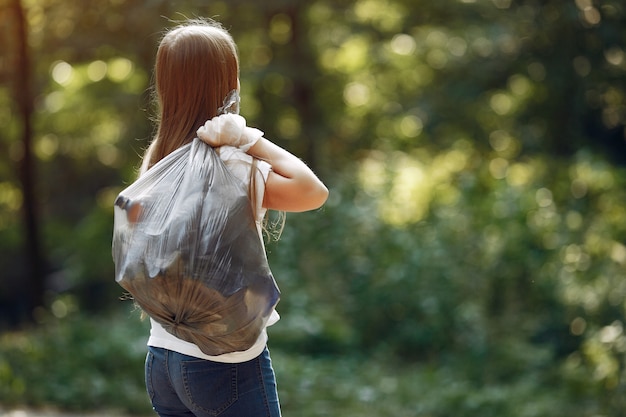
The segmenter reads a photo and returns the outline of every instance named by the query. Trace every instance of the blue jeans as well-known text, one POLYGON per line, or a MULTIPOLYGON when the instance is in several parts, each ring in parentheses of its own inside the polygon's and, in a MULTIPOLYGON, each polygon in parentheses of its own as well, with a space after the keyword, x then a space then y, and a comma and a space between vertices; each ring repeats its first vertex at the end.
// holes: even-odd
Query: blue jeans
POLYGON ((220 363, 196 358, 161 348, 149 347, 145 367, 147 390, 154 409, 160 417, 188 416, 203 417, 281 417, 274 372, 267 347, 260 356, 247 362, 239 363, 220 363))

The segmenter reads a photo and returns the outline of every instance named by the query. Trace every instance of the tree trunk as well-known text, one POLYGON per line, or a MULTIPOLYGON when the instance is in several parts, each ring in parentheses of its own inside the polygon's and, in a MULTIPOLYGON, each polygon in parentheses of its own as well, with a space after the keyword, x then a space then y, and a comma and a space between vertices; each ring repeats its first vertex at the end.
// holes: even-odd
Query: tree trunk
POLYGON ((315 61, 311 52, 311 47, 306 35, 307 31, 303 20, 301 14, 300 6, 296 5, 288 8, 286 12, 290 18, 292 23, 292 64, 296 68, 298 76, 293 79, 295 103, 302 120, 305 141, 304 158, 307 163, 313 170, 317 171, 318 169, 315 140, 317 121, 317 116, 313 107, 314 99, 314 93, 312 85, 312 80, 311 68, 315 68, 315 61))
POLYGON ((14 97, 21 126, 21 139, 23 152, 18 165, 19 178, 21 182, 23 196, 22 213, 25 230, 25 253, 27 280, 26 279, 27 313, 31 316, 36 307, 43 305, 44 299, 44 262, 40 247, 39 230, 35 190, 35 167, 32 152, 32 132, 33 96, 31 80, 31 65, 29 56, 27 24, 24 11, 20 0, 12 0, 10 4, 15 24, 15 37, 16 43, 14 57, 14 97))

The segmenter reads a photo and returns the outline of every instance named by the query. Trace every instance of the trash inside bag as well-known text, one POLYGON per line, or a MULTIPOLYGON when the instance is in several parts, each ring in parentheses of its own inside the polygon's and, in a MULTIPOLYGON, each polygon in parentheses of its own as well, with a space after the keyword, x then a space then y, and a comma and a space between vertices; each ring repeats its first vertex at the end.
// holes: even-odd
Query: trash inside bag
POLYGON ((232 174, 212 148, 196 138, 190 143, 169 154, 118 195, 114 208, 114 225, 112 251, 117 282, 132 295, 136 303, 151 317, 177 338, 196 344, 207 356, 247 350, 255 343, 279 299, 280 293, 269 267, 255 221, 247 186, 232 174))

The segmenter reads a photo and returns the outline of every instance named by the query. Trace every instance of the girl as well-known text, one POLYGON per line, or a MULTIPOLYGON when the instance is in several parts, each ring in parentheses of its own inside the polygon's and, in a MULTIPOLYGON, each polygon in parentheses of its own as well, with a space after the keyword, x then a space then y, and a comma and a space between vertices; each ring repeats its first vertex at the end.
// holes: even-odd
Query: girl
MULTIPOLYGON (((296 212, 317 209, 327 200, 328 189, 303 162, 290 153, 262 137, 263 132, 246 126, 244 117, 234 114, 218 115, 226 97, 239 90, 239 67, 236 46, 231 36, 217 22, 194 20, 173 28, 163 37, 157 52, 154 73, 156 100, 159 113, 156 133, 144 156, 141 173, 147 171, 157 162, 178 148, 198 137, 216 149, 228 168, 251 188, 258 225, 262 221, 268 209, 296 212)), ((274 374, 266 344, 268 335, 264 329, 255 344, 247 350, 213 356, 206 355, 195 344, 176 338, 151 318, 151 330, 148 342, 149 349, 146 361, 146 385, 154 409, 162 417, 180 416, 263 417, 279 417, 280 411, 274 374)), ((267 326, 276 322, 280 316, 273 310, 267 326)))

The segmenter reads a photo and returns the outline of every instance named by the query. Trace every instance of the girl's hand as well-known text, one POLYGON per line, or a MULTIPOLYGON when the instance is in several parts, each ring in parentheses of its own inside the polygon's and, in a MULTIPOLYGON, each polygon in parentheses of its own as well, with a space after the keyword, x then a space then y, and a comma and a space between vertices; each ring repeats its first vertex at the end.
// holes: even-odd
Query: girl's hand
POLYGON ((245 118, 237 114, 227 113, 213 118, 209 120, 201 127, 197 131, 198 138, 213 147, 218 147, 224 145, 236 147, 246 152, 263 136, 263 132, 255 128, 247 127, 245 118))

